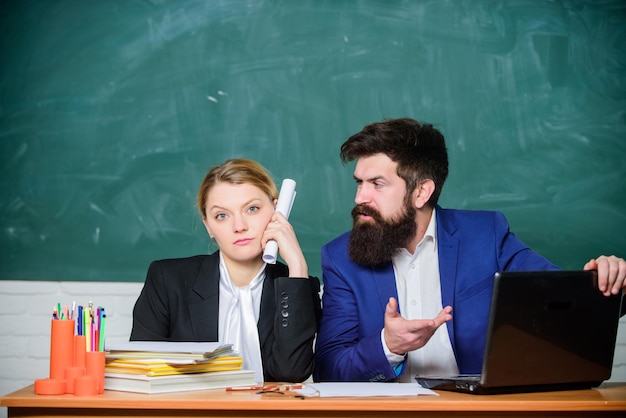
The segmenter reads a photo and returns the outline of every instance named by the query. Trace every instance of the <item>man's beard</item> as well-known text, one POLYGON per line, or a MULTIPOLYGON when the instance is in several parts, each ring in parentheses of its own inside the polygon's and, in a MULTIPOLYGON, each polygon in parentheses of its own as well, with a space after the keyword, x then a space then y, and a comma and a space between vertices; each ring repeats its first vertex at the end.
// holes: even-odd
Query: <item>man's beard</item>
POLYGON ((393 256, 402 248, 406 246, 416 235, 417 229, 415 218, 416 209, 412 205, 406 204, 403 212, 398 218, 388 221, 384 220, 378 211, 367 206, 357 205, 352 209, 353 227, 349 241, 349 256, 355 263, 370 267, 376 267, 391 261, 393 256), (372 219, 368 221, 359 221, 359 215, 369 215, 372 219))

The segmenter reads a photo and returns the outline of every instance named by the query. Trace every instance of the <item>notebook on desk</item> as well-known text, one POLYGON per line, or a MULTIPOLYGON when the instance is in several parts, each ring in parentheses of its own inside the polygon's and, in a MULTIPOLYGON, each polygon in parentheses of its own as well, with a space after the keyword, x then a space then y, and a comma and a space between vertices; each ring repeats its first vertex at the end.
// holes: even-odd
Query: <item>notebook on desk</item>
POLYGON ((454 376, 415 376, 416 380, 425 388, 483 394, 577 389, 595 387, 610 378, 613 360, 622 299, 621 295, 605 297, 597 289, 597 276, 595 271, 546 271, 542 272, 496 272, 481 374, 454 376))

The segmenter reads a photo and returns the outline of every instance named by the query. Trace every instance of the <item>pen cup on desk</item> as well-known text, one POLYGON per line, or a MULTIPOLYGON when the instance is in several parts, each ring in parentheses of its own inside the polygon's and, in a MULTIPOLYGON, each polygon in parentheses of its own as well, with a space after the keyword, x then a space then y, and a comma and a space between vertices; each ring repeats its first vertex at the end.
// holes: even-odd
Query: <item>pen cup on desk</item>
POLYGON ((67 387, 65 379, 58 379, 44 378, 35 380, 34 385, 34 390, 35 394, 40 395, 62 395, 67 393, 67 387))
POLYGON ((74 335, 74 356, 73 365, 76 367, 85 367, 86 342, 86 335, 74 335))
POLYGON ((76 378, 82 377, 85 373, 85 369, 83 365, 83 367, 79 367, 73 366, 75 367, 69 367, 65 369, 66 393, 72 394, 75 393, 75 382, 76 378))
POLYGON ((87 351, 85 355, 86 375, 96 378, 96 389, 97 393, 104 393, 104 382, 105 360, 105 351, 87 351))
POLYGON ((97 378, 87 375, 81 375, 83 376, 76 377, 74 383, 74 395, 79 396, 92 396, 98 394, 97 385, 97 378))
POLYGON ((75 383, 76 379, 85 375, 86 373, 86 335, 75 335, 73 340, 74 344, 74 350, 73 367, 66 368, 65 375, 67 386, 67 393, 75 393, 75 383))
POLYGON ((68 367, 72 367, 74 362, 74 332, 75 320, 51 320, 51 327, 50 350, 50 379, 65 379, 65 371, 68 367))

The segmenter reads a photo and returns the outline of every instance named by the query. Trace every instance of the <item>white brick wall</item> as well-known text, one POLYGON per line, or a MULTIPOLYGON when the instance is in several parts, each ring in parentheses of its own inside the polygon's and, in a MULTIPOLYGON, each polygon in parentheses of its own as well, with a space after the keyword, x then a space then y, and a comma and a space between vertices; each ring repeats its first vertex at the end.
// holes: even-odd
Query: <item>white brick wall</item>
MULTIPOLYGON (((132 309, 143 283, 97 282, 60 282, 6 281, 0 280, 0 395, 4 395, 31 384, 37 379, 49 376, 49 341, 51 312, 56 303, 69 304, 75 301, 79 304, 86 304, 90 301, 107 309, 107 340, 113 343, 127 341, 132 323, 132 309)), ((626 316, 621 320, 611 381, 626 381, 626 316)), ((6 408, 0 408, 0 418, 6 417, 6 408)))
MULTIPOLYGON (((91 282, 0 281, 0 395, 4 395, 31 384, 37 379, 49 377, 49 341, 52 310, 57 302, 71 306, 72 301, 85 305, 91 300, 96 305, 105 307, 107 315, 107 341, 114 343, 128 340, 132 323, 132 310, 143 283, 91 282)), ((7 414, 6 408, 0 408, 0 418, 5 418, 7 414)))

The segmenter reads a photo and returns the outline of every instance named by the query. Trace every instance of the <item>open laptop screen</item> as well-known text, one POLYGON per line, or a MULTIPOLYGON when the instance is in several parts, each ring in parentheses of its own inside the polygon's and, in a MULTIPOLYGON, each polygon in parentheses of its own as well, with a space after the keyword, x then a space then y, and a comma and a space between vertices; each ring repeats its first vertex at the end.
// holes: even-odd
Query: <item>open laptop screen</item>
POLYGON ((467 390, 473 393, 504 392, 575 388, 597 386, 611 375, 621 303, 621 295, 606 297, 598 291, 596 273, 592 271, 544 271, 540 272, 498 272, 495 276, 482 370, 476 384, 457 383, 467 378, 449 377, 417 377, 418 382, 427 387, 456 390, 467 390))

